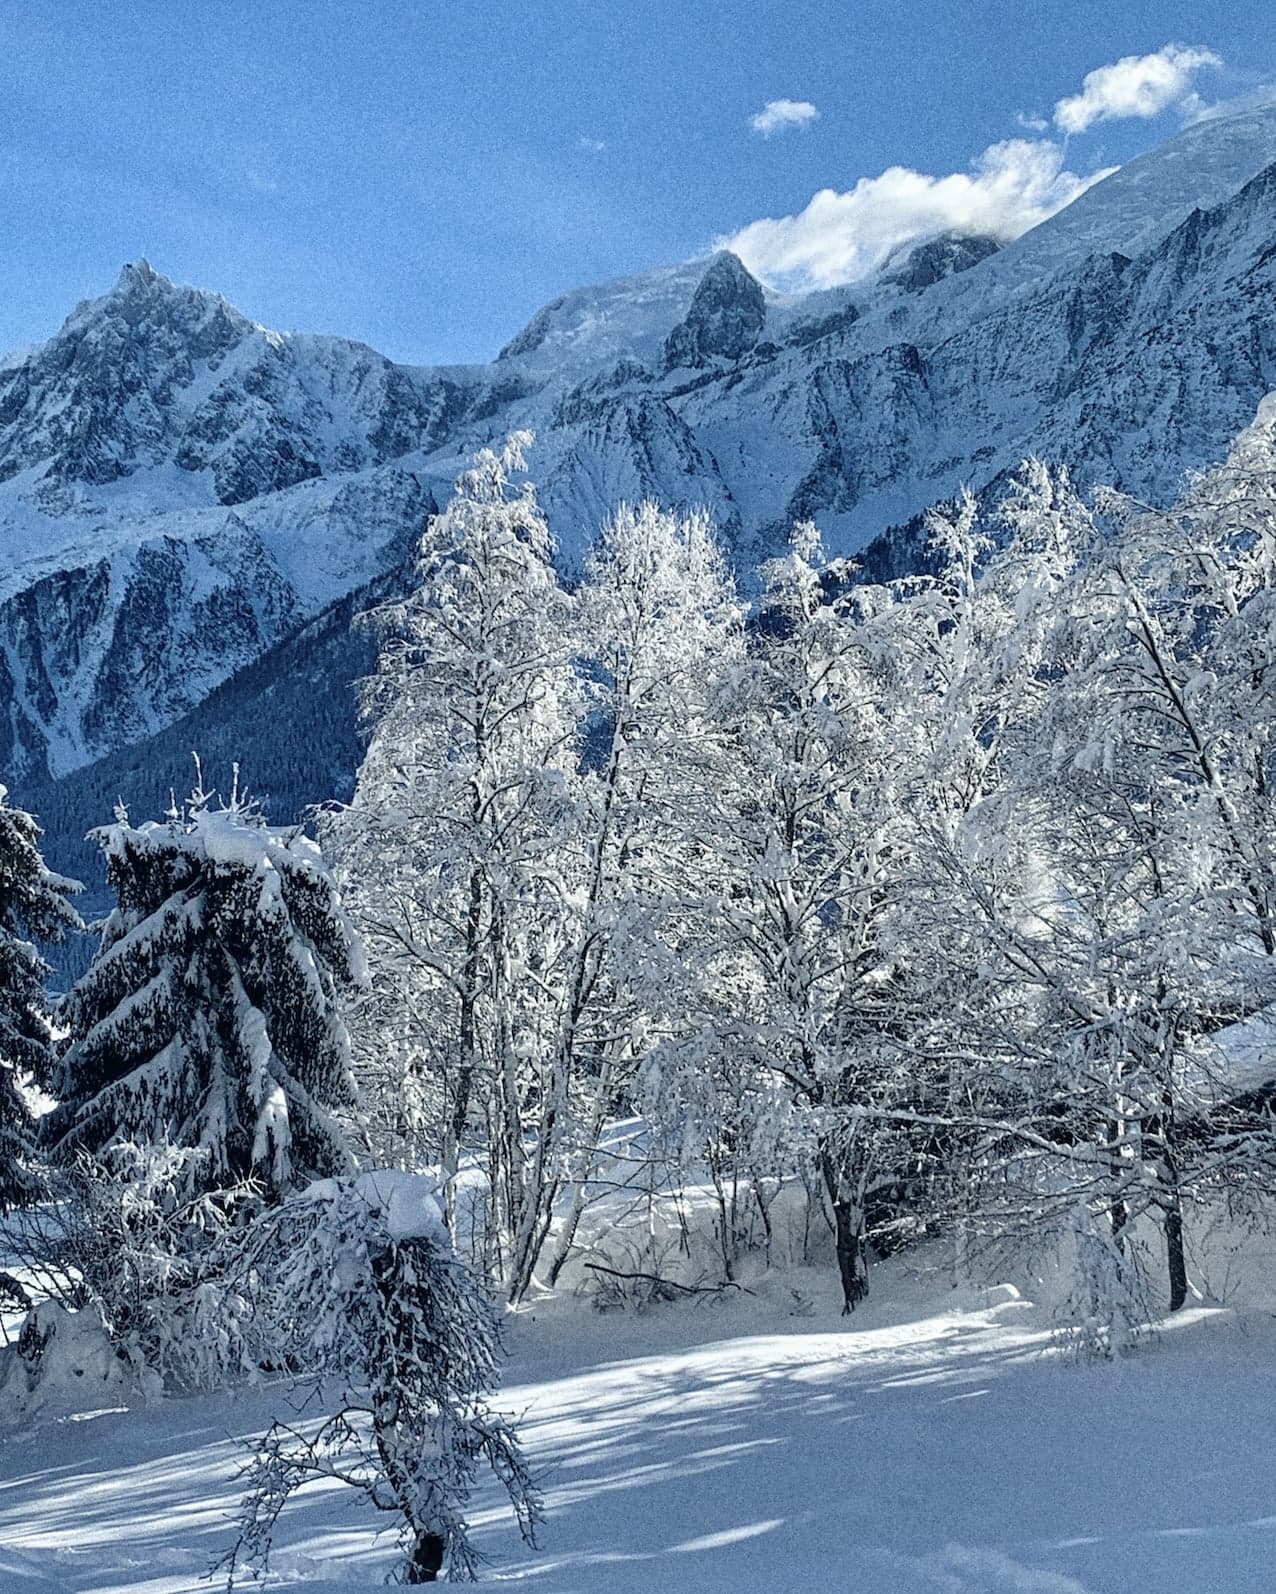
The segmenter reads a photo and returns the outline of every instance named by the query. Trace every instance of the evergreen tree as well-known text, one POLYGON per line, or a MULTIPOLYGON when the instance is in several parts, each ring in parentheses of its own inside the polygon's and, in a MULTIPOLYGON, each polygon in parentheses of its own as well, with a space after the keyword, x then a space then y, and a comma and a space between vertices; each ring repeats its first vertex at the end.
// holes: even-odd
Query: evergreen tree
POLYGON ((32 815, 10 805, 6 788, 0 784, 0 1210, 29 1196, 35 1187, 30 1169, 34 1124, 20 1085, 24 1075, 39 1085, 48 1086, 54 1062, 45 985, 49 970, 29 939, 57 940, 80 923, 66 896, 79 886, 47 870, 37 845, 40 832, 32 815))
POLYGON ((312 1176, 343 1172, 349 1159, 333 1111, 354 1101, 347 1032, 338 1009, 338 995, 364 981, 360 949, 316 845, 295 829, 272 829, 236 791, 223 807, 198 789, 183 810, 135 827, 121 810, 116 823, 95 831, 119 905, 105 923, 99 954, 66 1001, 69 1042, 53 1081, 59 1104, 48 1120, 50 1144, 59 1159, 129 1141, 193 1148, 203 1153, 188 1164, 187 1184, 213 1190, 252 1176, 275 1198, 312 1176))

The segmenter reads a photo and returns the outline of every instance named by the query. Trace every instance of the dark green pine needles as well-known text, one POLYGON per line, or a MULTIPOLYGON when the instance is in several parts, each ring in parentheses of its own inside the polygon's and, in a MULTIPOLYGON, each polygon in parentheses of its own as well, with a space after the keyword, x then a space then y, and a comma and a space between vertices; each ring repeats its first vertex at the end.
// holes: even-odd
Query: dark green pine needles
POLYGON ((31 1198, 38 1188, 32 1164, 35 1125, 25 1086, 50 1087, 54 1068, 54 1051, 45 983, 50 971, 32 942, 58 940, 81 922, 67 899, 79 886, 47 870, 40 852, 38 827, 32 815, 10 805, 6 788, 0 784, 0 1210, 31 1198))
POLYGON ((253 1177, 273 1199, 314 1177, 344 1172, 349 1161, 334 1110, 354 1102, 348 1035, 339 1010, 339 995, 365 981, 361 952, 317 846, 297 829, 270 828, 251 805, 235 797, 218 808, 199 791, 163 822, 131 826, 124 815, 96 832, 119 905, 106 922, 98 956, 66 1001, 69 1041, 53 1083, 60 1103, 48 1120, 50 1145, 59 1159, 126 1141, 197 1148, 202 1154, 189 1162, 191 1186, 213 1190, 253 1177))

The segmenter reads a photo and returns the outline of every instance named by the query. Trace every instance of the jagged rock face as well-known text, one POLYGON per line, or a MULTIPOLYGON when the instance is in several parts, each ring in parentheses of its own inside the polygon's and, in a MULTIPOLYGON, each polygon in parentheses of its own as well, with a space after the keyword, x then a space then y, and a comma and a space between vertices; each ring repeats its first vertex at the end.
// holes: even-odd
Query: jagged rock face
POLYGON ((0 724, 0 765, 21 774, 47 766, 56 774, 151 732, 188 709, 219 682, 297 625, 299 609, 293 591, 253 536, 229 524, 215 535, 183 541, 164 537, 136 548, 130 558, 102 559, 41 578, 0 605, 4 684, 10 689, 8 725, 0 724))
MULTIPOLYGON (((795 515, 820 518, 833 552, 853 553, 891 525, 900 525, 966 483, 982 489, 1032 453, 1069 464, 1084 484, 1107 480, 1154 499, 1172 496, 1185 470, 1216 460, 1276 380, 1276 175, 1273 168, 1214 211, 1196 213, 1135 261, 1111 252, 984 307, 954 325, 944 317, 902 323, 914 337, 893 339, 893 310, 871 307, 846 330, 800 346, 788 342, 765 368, 719 376, 678 401, 678 413, 697 441, 709 443, 725 490, 756 539, 776 536, 795 515), (747 404, 757 419, 747 430, 734 419, 747 404)), ((918 295, 917 302, 980 276, 979 266, 918 295)))
POLYGON ((849 331, 851 327, 860 317, 860 309, 853 303, 849 303, 826 315, 798 322, 789 332, 786 341, 790 346, 804 347, 849 331))
POLYGON ((283 336, 258 327, 215 295, 174 285, 143 262, 126 267, 111 294, 80 307, 57 336, 14 369, 0 372, 0 482, 30 470, 40 473, 41 501, 56 509, 63 500, 57 490, 76 484, 95 488, 170 462, 190 474, 208 472, 211 500, 231 506, 324 475, 380 465, 428 442, 449 414, 455 383, 423 380, 362 346, 335 339, 283 336))
POLYGON ((903 262, 887 270, 883 280, 894 283, 907 292, 917 292, 929 287, 949 276, 968 270, 999 250, 1001 243, 991 236, 947 234, 923 243, 910 251, 903 262))
POLYGON ((1153 499, 1171 496, 1184 470, 1219 458, 1276 376, 1276 107, 1196 128, 1094 188, 1045 226, 995 253, 990 240, 943 238, 919 246, 875 283, 785 300, 765 291, 732 254, 570 292, 542 310, 491 366, 426 370, 396 365, 357 343, 267 332, 213 295, 176 287, 144 265, 127 268, 112 293, 75 311, 57 337, 0 372, 0 780, 48 765, 63 771, 165 725, 280 638, 401 560, 466 456, 516 427, 537 432, 531 465, 568 570, 618 501, 645 497, 711 509, 742 570, 772 550, 793 518, 815 517, 833 555, 862 554, 876 571, 909 556, 906 528, 926 507, 965 484, 989 489, 1030 452, 1070 464, 1083 483, 1108 479, 1153 499))
MULTIPOLYGON (((573 524, 594 533, 619 504, 655 499, 674 507, 708 508, 726 539, 738 544, 742 530, 737 513, 712 457, 700 444, 669 402, 657 395, 638 393, 598 404, 592 416, 583 415, 562 441, 571 441, 542 474, 541 497, 553 525, 573 524)), ((563 550, 570 564, 579 563, 587 538, 583 537, 563 550)))
POLYGON ((0 481, 42 463, 51 482, 110 483, 141 463, 158 463, 171 436, 176 396, 195 382, 197 365, 215 373, 230 350, 252 334, 252 324, 219 299, 191 290, 175 289, 144 263, 125 268, 110 298, 109 314, 93 315, 84 307, 69 319, 61 333, 14 370, 0 373, 0 481))
POLYGON ((699 367, 717 360, 736 361, 757 343, 766 321, 766 302, 762 288, 734 254, 722 252, 714 259, 697 288, 685 319, 669 334, 664 351, 666 368, 699 367))

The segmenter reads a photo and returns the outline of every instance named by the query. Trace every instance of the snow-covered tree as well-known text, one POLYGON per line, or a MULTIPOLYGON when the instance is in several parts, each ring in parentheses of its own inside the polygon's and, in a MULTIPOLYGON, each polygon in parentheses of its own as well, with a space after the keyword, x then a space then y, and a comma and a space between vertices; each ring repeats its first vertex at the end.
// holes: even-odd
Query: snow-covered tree
POLYGON ((132 1390, 146 1398, 159 1393, 213 1392, 252 1378, 257 1371, 250 1327, 242 1312, 228 1311, 217 1258, 218 1245, 254 1195, 249 1184, 203 1192, 197 1164, 207 1158, 207 1151, 162 1144, 141 1146, 122 1141, 104 1149, 99 1160, 81 1154, 69 1168, 51 1170, 51 1204, 16 1235, 20 1256, 59 1306, 98 1324, 132 1390))
POLYGON ((879 617, 877 646, 891 666, 890 708, 892 759, 911 744, 912 768, 901 772, 908 843, 895 879, 895 903, 886 934, 908 987, 895 1035, 914 1075, 930 1082, 896 1107, 934 1135, 928 1150, 937 1176, 928 1188, 929 1216, 952 1225, 957 1276, 966 1277, 972 1248, 1007 1155, 1025 1149, 997 1126, 1023 1108, 1008 1085, 1018 1064, 1036 1057, 1021 1024, 1033 1000, 1007 947, 1038 924, 1039 893, 1054 891, 1028 813, 1009 806, 1021 759, 1039 747, 1052 676, 1044 660, 1079 547, 1094 535, 1093 522, 1064 473, 1029 459, 1018 473, 991 524, 970 493, 928 516, 934 574, 897 583, 879 617))
MULTIPOLYGON (((1226 1156, 1202 1155, 1211 1091, 1206 1042, 1213 1031, 1271 1000, 1266 731, 1261 644, 1232 647, 1244 629, 1237 576, 1261 561, 1263 516, 1203 481, 1171 516, 1107 496, 1108 529, 1081 510, 1061 474, 1028 468, 1011 500, 1012 540, 967 585, 996 614, 967 671, 994 715, 978 721, 979 783, 933 834, 908 912, 916 966, 931 970, 933 1020, 915 1040, 946 1058, 959 1089, 950 1105, 993 1228, 1015 1211, 1075 1237, 1080 1208, 1104 1223, 1109 1244, 1075 1243, 1079 1266, 1116 1255, 1131 1270, 1140 1223, 1153 1218, 1164 1231, 1172 1308, 1187 1298, 1183 1205, 1189 1191, 1221 1175, 1226 1156)), ((951 651, 963 629, 955 623, 939 639, 951 651)), ((1117 1278, 1105 1261, 1099 1294, 1117 1278)))
POLYGON ((444 1224, 437 1185, 426 1176, 381 1169, 352 1178, 324 1180, 254 1219, 227 1263, 227 1286, 276 1359, 339 1385, 340 1408, 314 1425, 277 1422, 254 1447, 233 1561, 257 1573, 265 1569, 275 1522, 294 1491, 317 1479, 336 1480, 360 1491, 372 1506, 399 1518, 404 1557, 398 1576, 409 1585, 474 1575, 475 1555, 465 1515, 480 1470, 489 1468, 505 1491, 529 1542, 541 1511, 536 1489, 511 1424, 491 1410, 486 1398, 499 1379, 499 1322, 478 1280, 455 1256, 444 1224))
POLYGON ((554 1244, 547 1280, 556 1281, 575 1237, 604 1120, 629 1089, 641 1056, 659 1036, 685 1021, 685 986, 693 959, 688 946, 704 929, 695 911, 709 852, 703 835, 721 823, 723 788, 730 776, 729 736, 716 702, 742 655, 744 614, 711 523, 705 513, 676 514, 649 503, 617 510, 592 548, 578 595, 579 649, 587 680, 588 735, 573 837, 572 913, 565 957, 562 1011, 550 1072, 553 1115, 547 1115, 536 1152, 544 1177, 569 1175, 572 1195, 554 1244))
POLYGON ((48 1089, 53 1074, 54 1051, 45 983, 50 972, 31 940, 57 941, 81 922, 67 899, 79 886, 48 871, 39 851, 39 829, 31 815, 11 805, 6 788, 0 784, 0 1209, 29 1198, 37 1187, 31 1165, 35 1127, 23 1088, 26 1079, 48 1089))
POLYGON ((528 1160, 528 1143, 555 1099, 549 1084, 561 1015, 567 899, 562 845, 573 824, 580 708, 569 599, 554 571, 550 535, 531 489, 512 482, 530 438, 520 433, 500 453, 484 450, 458 479, 451 505, 428 526, 420 550, 417 587, 407 600, 380 612, 381 656, 365 697, 372 733, 351 806, 332 820, 332 832, 359 925, 375 955, 378 986, 364 1031, 364 1051, 404 1053, 398 1079, 414 1092, 413 1113, 426 1130, 411 1152, 441 1159, 453 1234, 461 1224, 454 1183, 464 1147, 487 1150, 489 1215, 481 1241, 486 1268, 507 1280, 527 1275, 527 1236, 544 1230, 547 1184, 528 1160))
POLYGON ((273 828, 236 794, 223 806, 199 789, 185 806, 162 821, 132 826, 124 815, 96 832, 119 904, 106 921, 97 958, 67 998, 62 1017, 70 1034, 52 1084, 60 1103, 46 1121, 54 1155, 68 1161, 81 1149, 95 1155, 120 1142, 188 1148, 203 1153, 185 1164, 184 1178, 193 1189, 218 1189, 250 1177, 272 1198, 309 1179, 345 1170, 349 1159, 336 1113, 354 1102, 349 1045, 338 996, 364 981, 362 953, 316 844, 298 830, 273 828))
POLYGON ((877 936, 895 851, 899 784, 889 748, 886 686, 859 594, 824 568, 817 534, 808 524, 796 528, 789 553, 764 569, 766 586, 749 653, 734 686, 732 767, 723 774, 722 819, 704 834, 713 859, 701 886, 708 949, 700 960, 699 1029, 671 1039, 657 1059, 661 1116, 707 1116, 706 1086, 718 1074, 723 1105, 738 1117, 731 1138, 765 1143, 778 1121, 772 1098, 777 1087, 806 1117, 808 1147, 827 1190, 847 1311, 866 1293, 866 1209, 874 1180, 882 1172, 881 1135, 859 1109, 892 1096, 901 1076, 900 1058, 883 1040, 894 999, 892 970, 877 936))
POLYGON ((1062 950, 1081 928, 1089 1034, 1102 1040, 1107 1142, 1112 1173, 1111 1222, 1117 1238, 1142 1211, 1159 1213, 1166 1241, 1171 1310, 1182 1305, 1188 1293, 1183 1207, 1194 1178, 1181 1128, 1186 1117, 1199 1119, 1207 1104, 1201 1042, 1213 1032, 1272 1001, 1274 924, 1270 726, 1276 702, 1269 666, 1272 523, 1270 502, 1217 490, 1234 472, 1198 481, 1171 514, 1156 514, 1109 495, 1105 504, 1116 534, 1095 541, 1069 584, 1052 662, 1057 678, 1046 723, 1050 763, 1043 794, 1070 910, 1055 923, 1055 944, 1062 950))

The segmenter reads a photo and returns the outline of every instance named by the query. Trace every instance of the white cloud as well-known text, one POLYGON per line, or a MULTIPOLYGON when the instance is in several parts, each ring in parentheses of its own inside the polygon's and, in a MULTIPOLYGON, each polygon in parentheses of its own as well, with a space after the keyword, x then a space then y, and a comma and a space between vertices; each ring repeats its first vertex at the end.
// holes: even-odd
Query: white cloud
POLYGON ((1222 58, 1206 47, 1168 44, 1158 51, 1141 56, 1128 56, 1086 74, 1080 94, 1059 100, 1054 109, 1054 125, 1067 134, 1082 133, 1098 121, 1133 117, 1149 118, 1172 106, 1190 104, 1193 100, 1193 75, 1204 67, 1222 67, 1222 58))
POLYGON ((794 128, 806 128, 819 117, 819 111, 813 103, 782 98, 768 102, 763 109, 749 118, 749 126, 755 132, 765 137, 794 128))
POLYGON ((593 154, 603 153, 607 147, 606 141, 597 138, 581 135, 577 141, 577 147, 583 151, 593 154))
POLYGON ((749 269, 775 286, 796 288, 837 286, 865 278, 901 247, 947 232, 991 234, 1004 241, 1017 236, 1063 208, 1108 171, 1082 177, 1064 168, 1062 147, 1050 140, 1013 139, 990 146, 969 171, 936 178, 905 167, 892 167, 875 178, 863 178, 849 191, 820 190, 798 215, 756 220, 720 243, 738 254, 749 269))

